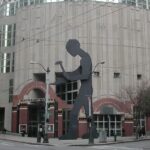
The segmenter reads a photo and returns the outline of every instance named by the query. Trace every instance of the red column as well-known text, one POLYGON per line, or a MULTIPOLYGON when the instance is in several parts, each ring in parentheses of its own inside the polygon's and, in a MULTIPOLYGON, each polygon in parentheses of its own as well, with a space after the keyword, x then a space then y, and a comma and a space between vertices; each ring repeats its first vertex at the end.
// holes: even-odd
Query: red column
POLYGON ((86 119, 82 119, 82 121, 80 118, 79 122, 78 131, 79 129, 78 136, 81 137, 88 132, 88 125, 86 119))
POLYGON ((146 117, 146 131, 150 131, 150 117, 148 117, 150 116, 146 117))
POLYGON ((27 130, 28 116, 28 109, 27 105, 21 105, 19 109, 19 131, 22 126, 25 127, 26 127, 26 132, 27 130))
POLYGON ((125 136, 132 136, 133 134, 133 121, 125 121, 123 125, 123 127, 125 131, 125 134, 124 132, 125 136))
POLYGON ((15 106, 12 110, 12 132, 17 132, 17 108, 15 106))
POLYGON ((58 113, 58 137, 62 136, 63 130, 63 121, 62 110, 59 110, 58 113))

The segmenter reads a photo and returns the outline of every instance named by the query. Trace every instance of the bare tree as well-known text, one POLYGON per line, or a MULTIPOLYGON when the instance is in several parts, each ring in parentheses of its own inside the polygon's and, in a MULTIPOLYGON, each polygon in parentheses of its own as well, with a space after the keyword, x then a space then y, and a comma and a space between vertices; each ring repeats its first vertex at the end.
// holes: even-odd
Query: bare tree
POLYGON ((122 99, 125 99, 129 101, 133 104, 133 108, 132 112, 130 108, 129 107, 129 111, 128 113, 133 115, 134 122, 135 128, 135 132, 137 139, 138 137, 138 135, 140 126, 140 122, 141 116, 148 116, 146 115, 150 114, 150 85, 149 87, 148 82, 142 82, 140 86, 138 86, 135 88, 134 88, 130 86, 121 90, 120 94, 119 94, 122 99))

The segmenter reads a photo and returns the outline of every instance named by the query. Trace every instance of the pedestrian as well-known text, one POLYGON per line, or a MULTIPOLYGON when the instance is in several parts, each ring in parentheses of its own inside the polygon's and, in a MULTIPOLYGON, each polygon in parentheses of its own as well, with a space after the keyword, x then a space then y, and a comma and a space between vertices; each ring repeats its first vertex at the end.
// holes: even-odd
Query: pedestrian
POLYGON ((142 130, 140 126, 139 129, 139 139, 142 135, 142 130))
POLYGON ((21 135, 24 137, 26 133, 25 128, 26 127, 22 127, 21 131, 21 135))
POLYGON ((143 125, 142 129, 141 133, 142 131, 142 136, 145 136, 145 127, 143 125))
POLYGON ((125 130, 126 129, 122 128, 122 136, 125 136, 125 130))
POLYGON ((39 128, 39 132, 40 138, 43 138, 43 130, 42 123, 39 128))

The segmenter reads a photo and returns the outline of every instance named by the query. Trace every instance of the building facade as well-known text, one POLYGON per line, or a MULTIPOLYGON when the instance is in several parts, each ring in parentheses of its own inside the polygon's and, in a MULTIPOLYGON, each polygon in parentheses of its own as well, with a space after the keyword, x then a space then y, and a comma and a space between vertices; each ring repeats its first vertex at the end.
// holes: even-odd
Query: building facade
MULTIPOLYGON (((61 69, 55 65, 55 61, 62 60, 64 66, 67 71, 75 70, 79 65, 80 57, 73 58, 69 56, 65 49, 65 45, 68 39, 79 39, 82 49, 89 53, 92 59, 93 67, 93 101, 94 119, 97 131, 106 130, 109 137, 116 133, 122 137, 124 131, 126 135, 132 135, 134 131, 133 106, 130 100, 120 94, 126 87, 137 87, 144 81, 149 82, 150 78, 149 70, 150 68, 150 45, 149 41, 150 37, 150 13, 149 9, 150 5, 150 0, 125 0, 119 1, 105 0, 51 0, 47 1, 39 0, 19 0, 21 1, 2 2, 0 9, 0 92, 0 129, 5 128, 13 132, 20 132, 23 126, 29 136, 36 136, 39 124, 44 124, 44 107, 46 87, 45 83, 46 79, 45 71, 41 66, 45 68, 50 67, 49 107, 49 136, 54 137, 58 137, 67 132, 69 124, 69 114, 79 89, 80 85, 79 81, 70 82, 70 81, 58 85, 54 84, 58 79, 61 73, 61 69), (31 61, 37 62, 37 64, 30 64, 31 61)), ((87 124, 84 112, 82 108, 79 115, 79 124, 78 131, 80 138, 87 132, 87 124)), ((141 126, 145 126, 147 131, 150 130, 150 125, 149 118, 141 118, 141 126)))

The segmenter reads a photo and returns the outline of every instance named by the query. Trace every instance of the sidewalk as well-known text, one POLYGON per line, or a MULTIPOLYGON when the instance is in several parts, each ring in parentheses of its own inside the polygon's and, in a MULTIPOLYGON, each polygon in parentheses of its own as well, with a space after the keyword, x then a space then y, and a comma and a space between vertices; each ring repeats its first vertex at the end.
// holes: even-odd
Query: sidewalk
MULTIPOLYGON (((57 138, 51 138, 49 139, 49 143, 37 143, 37 139, 35 138, 29 137, 25 137, 14 135, 0 134, 0 140, 4 140, 9 141, 25 143, 29 144, 40 145, 40 144, 50 146, 56 146, 60 147, 64 146, 62 147, 69 146, 90 146, 89 143, 88 139, 84 139, 68 140, 60 140, 57 138)), ((120 143, 131 142, 138 142, 139 140, 136 140, 135 137, 131 136, 132 137, 117 137, 117 139, 118 140, 114 141, 114 137, 111 137, 107 138, 107 142, 103 143, 101 143, 99 142, 99 138, 95 139, 94 140, 94 145, 104 145, 120 143)), ((150 136, 144 136, 146 137, 142 137, 140 140, 150 140, 150 136)))

